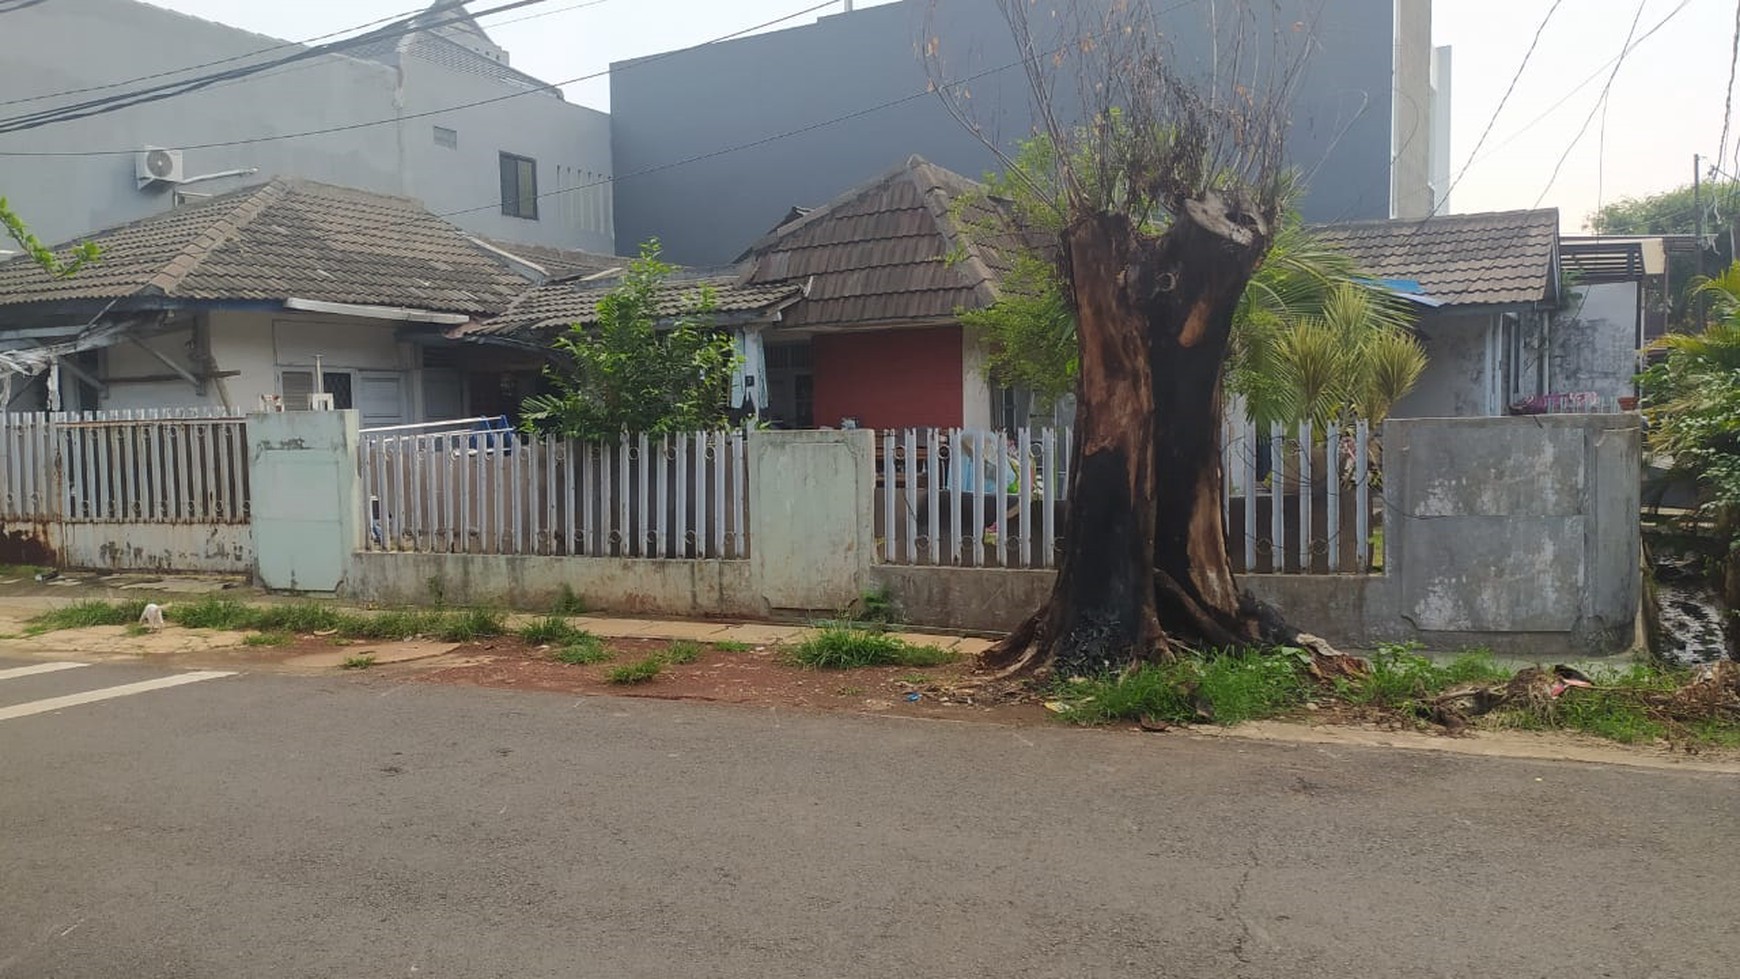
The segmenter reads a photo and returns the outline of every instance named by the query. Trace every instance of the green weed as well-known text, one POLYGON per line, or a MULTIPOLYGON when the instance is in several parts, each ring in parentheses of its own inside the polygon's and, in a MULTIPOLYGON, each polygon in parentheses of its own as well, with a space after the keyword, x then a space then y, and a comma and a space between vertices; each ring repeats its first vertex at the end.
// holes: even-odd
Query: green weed
POLYGON ((31 636, 53 631, 101 626, 128 625, 138 622, 147 603, 143 601, 113 602, 89 600, 45 612, 31 619, 27 631, 31 636))
POLYGON ((655 654, 633 663, 610 670, 606 675, 607 682, 618 685, 631 685, 649 682, 661 673, 665 664, 662 657, 655 654))
POLYGON ((150 630, 147 626, 137 622, 135 622, 125 627, 124 634, 129 637, 140 637, 149 634, 150 630))
POLYGON ((360 670, 372 667, 376 661, 376 657, 371 654, 364 654, 349 657, 341 664, 341 668, 347 670, 360 670))
POLYGON ((1310 689, 1300 672, 1301 655, 1292 649, 1221 652, 1159 664, 1145 664, 1120 674, 1067 681, 1057 688, 1056 698, 1063 703, 1062 718, 1075 724, 1098 724, 1136 720, 1153 720, 1177 725, 1205 719, 1225 726, 1282 714, 1301 706, 1309 697, 1310 689))
POLYGON ((1451 687, 1463 684, 1501 683, 1509 679, 1511 672, 1499 666, 1490 652, 1480 650, 1467 652, 1444 664, 1438 664, 1419 654, 1417 644, 1387 644, 1380 647, 1371 659, 1371 669, 1367 676, 1351 681, 1342 681, 1337 688, 1338 695, 1353 704, 1408 710, 1418 703, 1451 687))
POLYGON ((470 642, 478 639, 499 636, 506 632, 506 625, 500 613, 481 609, 470 609, 445 616, 434 634, 444 642, 470 642))
POLYGON ((206 597, 190 603, 168 605, 164 610, 165 618, 187 628, 218 630, 222 631, 241 630, 253 627, 258 619, 258 609, 234 600, 206 597))
POLYGON ((933 646, 917 646, 890 635, 850 625, 831 625, 791 649, 787 655, 794 664, 814 669, 848 669, 879 666, 932 667, 949 663, 957 657, 955 653, 933 646))
POLYGON ((531 645, 567 645, 572 643, 579 637, 586 635, 584 631, 573 626, 563 618, 551 616, 529 622, 516 631, 519 638, 531 645))
POLYGON ((732 653, 742 653, 749 652, 754 648, 750 643, 735 641, 716 641, 711 643, 712 647, 719 652, 732 653))
POLYGON ((284 632, 271 631, 254 633, 246 636, 243 640, 244 646, 257 647, 274 647, 288 644, 294 640, 294 636, 284 632))
POLYGON ((252 626, 258 630, 272 632, 284 632, 296 635, 304 635, 336 630, 348 620, 346 614, 333 607, 312 602, 301 602, 289 604, 260 606, 256 610, 252 626))
POLYGON ((576 616, 586 614, 588 608, 583 598, 574 592, 571 586, 563 584, 551 610, 552 614, 558 616, 576 616))
POLYGON ((608 661, 613 655, 597 637, 587 633, 581 633, 567 645, 553 651, 552 655, 557 661, 570 665, 588 665, 608 661))
POLYGON ((696 643, 688 641, 674 641, 664 651, 662 655, 667 662, 674 665, 684 665, 691 664, 699 660, 703 654, 703 648, 696 643))

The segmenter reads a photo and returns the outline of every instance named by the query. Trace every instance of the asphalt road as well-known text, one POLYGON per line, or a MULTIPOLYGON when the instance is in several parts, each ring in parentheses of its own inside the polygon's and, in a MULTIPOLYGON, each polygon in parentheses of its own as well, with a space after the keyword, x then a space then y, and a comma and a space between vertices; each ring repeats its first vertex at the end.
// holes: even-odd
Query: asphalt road
POLYGON ((19 717, 17 706, 166 676, 150 667, 99 665, 0 680, 0 977, 734 977, 1550 977, 1721 977, 1740 969, 1740 778, 1705 774, 1044 728, 1013 728, 445 687, 376 677, 222 676, 19 717))

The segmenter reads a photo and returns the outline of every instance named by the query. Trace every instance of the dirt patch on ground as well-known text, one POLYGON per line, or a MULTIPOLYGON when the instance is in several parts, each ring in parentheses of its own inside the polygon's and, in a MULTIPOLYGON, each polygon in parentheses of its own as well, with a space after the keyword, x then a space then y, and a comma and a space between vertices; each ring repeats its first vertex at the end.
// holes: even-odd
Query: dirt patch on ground
POLYGON ((1044 723, 1047 714, 1040 704, 1001 698, 987 704, 972 689, 972 661, 966 656, 959 663, 927 668, 883 667, 847 670, 810 670, 785 663, 777 646, 767 645, 736 652, 705 646, 695 663, 667 664, 648 682, 630 685, 610 683, 605 677, 613 669, 668 650, 670 641, 616 638, 606 641, 612 660, 598 664, 568 665, 554 659, 553 650, 506 639, 468 644, 410 677, 423 682, 478 685, 514 689, 711 702, 813 710, 845 710, 909 716, 1018 723, 1044 723))

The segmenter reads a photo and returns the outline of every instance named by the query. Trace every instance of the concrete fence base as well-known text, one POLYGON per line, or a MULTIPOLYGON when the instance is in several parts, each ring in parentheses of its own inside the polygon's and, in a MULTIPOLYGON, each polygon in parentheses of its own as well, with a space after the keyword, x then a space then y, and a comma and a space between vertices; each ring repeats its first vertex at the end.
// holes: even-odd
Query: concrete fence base
MULTIPOLYGON (((986 632, 1007 631, 1044 602, 1052 585, 1053 571, 877 565, 873 515, 876 484, 873 434, 866 431, 753 433, 749 441, 749 557, 745 560, 633 559, 425 553, 361 553, 354 415, 343 411, 252 419, 255 527, 260 577, 270 587, 337 591, 354 599, 388 603, 443 601, 547 608, 566 588, 600 609, 655 615, 756 617, 836 614, 873 589, 888 591, 915 625, 986 632)), ((1640 436, 1636 415, 1391 421, 1385 428, 1384 575, 1244 574, 1239 582, 1298 627, 1355 650, 1390 641, 1418 641, 1436 649, 1481 645, 1509 655, 1550 657, 1605 654, 1629 647, 1641 590, 1638 535, 1640 436)))

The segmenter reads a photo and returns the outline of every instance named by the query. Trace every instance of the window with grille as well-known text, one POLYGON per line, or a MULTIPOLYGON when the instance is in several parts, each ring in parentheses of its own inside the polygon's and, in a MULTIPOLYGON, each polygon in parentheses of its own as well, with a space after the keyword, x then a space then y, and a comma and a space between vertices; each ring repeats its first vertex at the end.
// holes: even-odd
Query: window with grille
POLYGON ((434 125, 433 130, 434 143, 438 146, 456 150, 458 142, 458 132, 454 129, 434 125))

